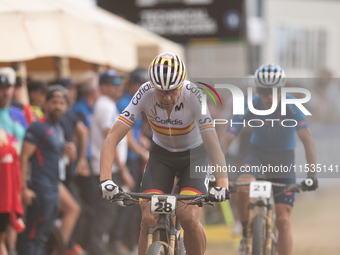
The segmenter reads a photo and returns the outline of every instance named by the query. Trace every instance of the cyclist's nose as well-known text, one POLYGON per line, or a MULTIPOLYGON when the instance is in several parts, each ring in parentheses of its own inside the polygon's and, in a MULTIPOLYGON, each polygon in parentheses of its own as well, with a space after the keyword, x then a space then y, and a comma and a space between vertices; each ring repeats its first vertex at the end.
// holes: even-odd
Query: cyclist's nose
POLYGON ((170 101, 171 99, 171 94, 170 93, 166 93, 164 96, 164 100, 166 101, 170 101))

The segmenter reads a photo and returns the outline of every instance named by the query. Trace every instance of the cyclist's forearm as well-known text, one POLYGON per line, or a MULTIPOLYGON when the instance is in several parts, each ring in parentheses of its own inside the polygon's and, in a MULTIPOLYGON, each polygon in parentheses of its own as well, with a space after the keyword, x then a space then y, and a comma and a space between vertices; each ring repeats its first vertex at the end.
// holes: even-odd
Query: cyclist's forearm
POLYGON ((209 154, 211 158, 212 162, 212 166, 215 166, 216 172, 215 170, 216 184, 219 187, 228 188, 228 173, 224 171, 223 172, 223 168, 227 165, 226 164, 225 158, 221 150, 216 150, 216 151, 209 154), (222 169, 219 173, 218 170, 218 169, 222 169))
POLYGON ((114 161, 115 157, 115 153, 117 145, 117 143, 113 137, 111 136, 113 135, 108 135, 104 141, 102 145, 100 157, 100 181, 106 180, 108 179, 112 179, 111 173, 112 169, 112 165, 114 161))
POLYGON ((228 178, 216 178, 216 186, 218 187, 227 188, 229 187, 229 183, 228 178))
MULTIPOLYGON (((309 165, 310 166, 314 165, 312 166, 316 167, 317 162, 316 155, 316 150, 313 142, 305 144, 304 144, 306 156, 306 160, 309 165)), ((314 171, 315 172, 310 172, 308 173, 308 177, 316 177, 316 172, 314 171)))

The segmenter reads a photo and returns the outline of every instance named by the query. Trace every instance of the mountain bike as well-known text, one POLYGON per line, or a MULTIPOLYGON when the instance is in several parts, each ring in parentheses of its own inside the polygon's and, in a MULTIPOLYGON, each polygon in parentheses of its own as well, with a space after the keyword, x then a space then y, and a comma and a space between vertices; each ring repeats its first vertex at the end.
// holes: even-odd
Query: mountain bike
POLYGON ((236 191, 238 186, 249 186, 249 197, 255 199, 255 202, 249 203, 248 208, 249 215, 248 218, 248 223, 246 229, 247 254, 258 255, 276 255, 277 233, 275 222, 275 217, 274 204, 272 192, 272 187, 278 187, 282 188, 282 193, 278 193, 277 195, 287 192, 293 192, 306 191, 300 184, 285 184, 266 181, 253 181, 251 182, 229 182, 229 188, 231 193, 236 191))
POLYGON ((159 215, 157 223, 155 226, 150 226, 147 231, 147 255, 185 255, 186 253, 183 240, 181 237, 181 227, 178 219, 176 216, 184 210, 188 205, 197 205, 201 207, 204 205, 209 205, 213 206, 213 204, 208 202, 213 199, 213 195, 208 194, 206 195, 173 195, 144 193, 124 192, 122 191, 114 197, 110 202, 121 201, 126 205, 131 205, 140 204, 140 199, 144 199, 144 203, 150 201, 150 205, 151 213, 159 215), (153 238, 157 231, 159 234, 159 241, 153 242, 153 238), (177 201, 183 202, 181 205, 177 206, 177 201), (176 223, 171 219, 175 218, 175 222, 176 223), (184 202, 183 200, 190 200, 184 202))

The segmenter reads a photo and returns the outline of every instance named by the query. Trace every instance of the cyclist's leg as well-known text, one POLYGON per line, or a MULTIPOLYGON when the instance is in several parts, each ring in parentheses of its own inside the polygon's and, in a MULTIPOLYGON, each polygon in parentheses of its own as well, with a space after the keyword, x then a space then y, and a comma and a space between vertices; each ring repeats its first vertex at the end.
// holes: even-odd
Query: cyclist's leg
MULTIPOLYGON (((292 236, 290 220, 290 217, 292 210, 295 198, 295 193, 281 194, 277 193, 282 192, 282 188, 280 191, 274 188, 274 192, 275 206, 276 220, 276 224, 278 231, 278 237, 277 250, 279 254, 292 255, 292 247, 293 243, 292 236), (277 197, 275 195, 280 194, 277 197)), ((279 178, 281 179, 272 179, 273 182, 276 182, 288 184, 295 183, 295 178, 283 178, 285 179, 279 178)))
MULTIPOLYGON (((278 231, 278 237, 277 250, 279 254, 290 255, 292 254, 292 235, 290 221, 290 217, 294 203, 295 199, 295 193, 290 192, 284 194, 282 188, 273 187, 274 198, 275 202, 276 224, 278 231)), ((294 164, 294 150, 287 151, 277 152, 270 157, 270 164, 274 166, 281 166, 279 165, 286 166, 287 170, 291 168, 290 166, 294 164)), ((279 173, 275 173, 274 178, 271 178, 271 181, 274 182, 286 184, 292 184, 296 182, 295 173, 294 171, 290 172, 289 171, 285 172, 283 171, 279 173)))
MULTIPOLYGON (((177 216, 184 231, 184 242, 186 250, 186 254, 191 255, 203 255, 206 250, 206 242, 207 244, 206 235, 204 229, 199 220, 199 216, 201 211, 201 208, 197 206, 189 206, 183 210, 184 206, 182 206, 175 212, 179 213, 177 216)), ((195 166, 205 167, 209 165, 210 160, 204 146, 202 145, 192 150, 190 154, 186 160, 187 167, 183 170, 181 178, 180 193, 181 195, 185 195, 206 194, 208 191, 208 179, 206 173, 202 173, 202 176, 194 176, 200 178, 192 178, 191 174, 193 175, 195 171, 195 166)), ((184 203, 178 202, 178 207, 184 203)))
MULTIPOLYGON (((250 145, 247 150, 246 155, 243 161, 239 173, 238 171, 236 182, 250 182, 256 180, 257 173, 251 171, 252 167, 260 166, 260 161, 256 152, 258 148, 253 145, 250 145)), ((235 203, 238 210, 240 220, 242 224, 243 230, 243 238, 246 234, 246 228, 248 221, 248 205, 250 201, 249 196, 249 186, 245 186, 243 187, 238 187, 237 189, 235 203)))
MULTIPOLYGON (((150 157, 145 169, 141 184, 140 191, 144 193, 157 193, 162 194, 167 193, 171 193, 172 188, 175 175, 175 172, 171 170, 171 166, 167 164, 172 158, 164 154, 164 149, 157 145, 153 144, 150 153, 150 157)), ((157 215, 151 214, 150 209, 150 202, 142 203, 140 207, 141 207, 142 218, 138 246, 138 255, 145 255, 147 243, 147 228, 150 226, 154 226, 157 222, 157 215)))

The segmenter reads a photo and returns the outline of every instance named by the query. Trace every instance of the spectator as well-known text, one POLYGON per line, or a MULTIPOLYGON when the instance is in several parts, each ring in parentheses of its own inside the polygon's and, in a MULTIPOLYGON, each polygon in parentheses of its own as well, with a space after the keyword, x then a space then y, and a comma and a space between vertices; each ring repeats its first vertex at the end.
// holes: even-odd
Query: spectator
POLYGON ((9 143, 6 132, 2 129, 0 129, 0 255, 7 255, 7 251, 5 245, 5 233, 10 221, 9 220, 10 214, 23 215, 23 211, 20 199, 21 188, 20 184, 21 182, 20 178, 19 163, 18 155, 13 146, 9 143))
MULTIPOLYGON (((82 205, 82 214, 77 227, 76 240, 86 251, 90 251, 92 227, 95 214, 94 209, 96 196, 96 184, 91 171, 87 173, 81 170, 85 168, 78 168, 77 166, 76 171, 78 174, 75 178, 75 182, 77 186, 82 205)), ((100 94, 98 86, 99 81, 97 73, 92 72, 84 73, 80 87, 80 92, 82 95, 79 101, 73 106, 73 110, 86 126, 89 130, 92 122, 93 108, 95 103, 100 94)), ((87 146, 87 154, 86 152, 87 161, 90 162, 91 154, 91 147, 90 138, 88 135, 87 146)))
POLYGON ((71 161, 75 159, 76 153, 74 144, 65 141, 63 132, 59 124, 60 119, 66 110, 67 106, 66 96, 67 92, 62 86, 51 86, 47 92, 45 105, 46 119, 41 122, 34 122, 29 128, 26 134, 22 149, 22 153, 20 158, 22 178, 22 196, 24 204, 28 206, 26 221, 27 228, 20 237, 19 254, 31 255, 39 255, 44 253, 43 249, 53 222, 58 213, 59 201, 58 184, 59 186, 59 176, 63 171, 65 158, 68 157, 71 161), (29 161, 31 165, 31 178, 30 183, 26 180, 29 161))
POLYGON ((0 68, 0 128, 4 129, 8 133, 10 143, 15 147, 19 154, 21 148, 21 144, 25 134, 25 130, 27 127, 27 123, 26 118, 23 111, 11 105, 11 101, 13 96, 13 87, 15 80, 15 73, 13 69, 8 67, 0 68))
MULTIPOLYGON (((122 250, 120 246, 121 242, 128 247, 130 251, 134 250, 137 246, 141 212, 135 208, 129 207, 119 207, 119 217, 117 217, 115 225, 112 229, 110 236, 110 251, 119 252, 122 250)), ((135 186, 132 191, 138 192, 142 176, 144 163, 148 161, 149 153, 147 149, 149 149, 150 143, 149 139, 143 135, 142 127, 143 123, 142 116, 139 116, 130 130, 127 135, 128 143, 128 152, 127 165, 135 182, 135 186)), ((130 73, 127 85, 127 91, 123 97, 117 102, 117 107, 120 113, 128 106, 132 98, 142 84, 148 81, 148 75, 146 69, 138 68, 130 73)))
MULTIPOLYGON (((99 180, 100 170, 100 166, 99 162, 100 158, 101 145, 108 134, 111 128, 120 115, 116 106, 116 101, 122 96, 122 79, 115 70, 109 69, 100 76, 100 87, 102 95, 98 99, 94 107, 93 122, 91 126, 91 136, 92 140, 91 149, 92 154, 91 165, 96 181, 96 187, 100 184, 99 180)), ((99 198, 96 199, 95 210, 95 215, 96 219, 92 231, 92 255, 101 255, 105 253, 105 248, 103 244, 102 238, 104 234, 109 232, 113 224, 113 220, 117 215, 117 205, 108 203, 109 202, 99 198)), ((117 155, 115 155, 115 161, 112 167, 112 177, 115 182, 122 183, 129 188, 133 188, 134 182, 125 164, 127 155, 127 140, 123 139, 118 145, 117 155)))
POLYGON ((11 104, 16 107, 24 111, 25 116, 27 121, 27 124, 30 125, 33 121, 33 113, 31 108, 29 104, 23 104, 21 103, 22 99, 22 86, 23 84, 22 79, 19 73, 17 71, 16 73, 16 79, 14 89, 13 97, 12 102, 11 104))
POLYGON ((66 254, 69 255, 76 255, 85 254, 81 246, 75 243, 73 236, 75 226, 78 220, 81 210, 79 205, 76 200, 80 200, 77 196, 78 192, 74 182, 74 179, 76 175, 76 168, 82 174, 88 175, 89 169, 88 163, 86 157, 86 150, 88 133, 85 125, 71 109, 72 105, 74 104, 77 97, 77 91, 75 85, 71 79, 61 79, 55 82, 66 88, 67 92, 67 99, 69 108, 61 119, 60 124, 64 132, 64 137, 67 142, 72 142, 75 134, 79 144, 78 148, 79 148, 77 157, 78 161, 71 162, 66 168, 66 179, 62 180, 64 184, 60 183, 60 196, 62 219, 61 231, 63 235, 64 240, 68 247, 66 254))
MULTIPOLYGON (((25 133, 27 126, 27 122, 25 114, 21 109, 11 105, 11 103, 13 96, 13 86, 15 82, 15 73, 13 69, 9 67, 5 67, 0 69, 0 127, 6 131, 10 144, 15 148, 17 153, 19 154, 21 150, 21 146, 25 133)), ((14 251, 16 240, 16 234, 13 228, 9 227, 7 231, 7 239, 10 253, 13 249, 14 251)))
POLYGON ((28 84, 28 89, 30 104, 33 111, 34 119, 35 120, 43 121, 44 115, 43 111, 42 111, 45 100, 46 91, 48 86, 46 83, 40 81, 36 81, 28 84))

